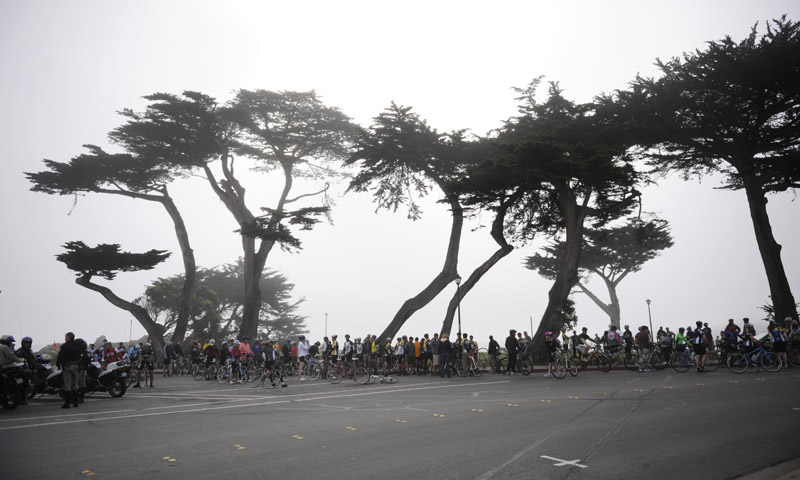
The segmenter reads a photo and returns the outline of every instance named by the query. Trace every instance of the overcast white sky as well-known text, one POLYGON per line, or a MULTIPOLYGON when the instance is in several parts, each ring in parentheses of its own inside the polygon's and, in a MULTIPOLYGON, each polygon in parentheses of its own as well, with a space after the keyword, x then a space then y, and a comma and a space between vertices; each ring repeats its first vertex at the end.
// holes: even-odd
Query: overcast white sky
MULTIPOLYGON (((81 144, 105 145, 107 132, 122 123, 116 112, 125 107, 141 108, 146 93, 197 90, 227 101, 235 89, 316 90, 329 105, 338 107, 364 126, 392 101, 412 107, 439 130, 469 128, 482 135, 516 112, 511 87, 524 85, 539 74, 560 82, 567 97, 583 103, 597 94, 624 87, 636 74, 655 75, 653 59, 676 56, 729 34, 739 41, 754 24, 786 14, 800 21, 800 1, 617 1, 385 2, 159 1, 118 2, 10 1, 0 2, 1 165, 0 334, 31 335, 36 346, 62 339, 68 329, 91 341, 103 334, 113 341, 128 340, 132 317, 74 282, 74 275, 54 259, 65 242, 120 243, 125 250, 170 249, 174 257, 154 271, 120 275, 107 286, 132 301, 150 281, 182 272, 177 244, 165 211, 151 203, 98 195, 82 196, 72 211, 72 198, 33 193, 22 172, 43 170, 42 158, 65 161, 82 152, 81 144)), ((403 302, 420 291, 441 268, 450 225, 446 211, 431 201, 421 222, 409 222, 402 213, 375 212, 369 196, 351 194, 337 200, 334 223, 302 234, 305 250, 293 256, 276 250, 267 263, 296 283, 295 296, 307 298, 301 309, 314 340, 322 337, 328 313, 328 333, 379 334, 403 302)), ((646 298, 652 299, 653 326, 680 327, 701 319, 720 329, 727 318, 760 318, 769 294, 743 192, 716 191, 717 180, 709 178, 700 183, 669 179, 644 191, 644 209, 671 221, 676 245, 619 286, 623 323, 647 324, 646 298)), ((463 329, 485 346, 489 334, 504 338, 509 328, 534 329, 546 305, 549 283, 520 266, 522 259, 536 252, 534 245, 517 249, 492 270, 462 303, 463 329)), ((206 185, 196 180, 172 187, 185 218, 199 265, 207 268, 234 261, 241 253, 234 222, 206 185)), ((798 206, 792 193, 770 198, 769 209, 789 279, 796 291, 800 276, 798 206)), ((466 224, 459 270, 464 277, 496 249, 486 230, 470 231, 475 224, 466 224)), ((413 316, 400 333, 418 336, 439 330, 450 291, 413 316)), ((586 297, 576 295, 580 325, 601 333, 609 321, 586 297)), ((269 204, 275 193, 266 177, 253 177, 247 185, 251 208, 269 204)), ((133 338, 145 334, 134 320, 133 338)))

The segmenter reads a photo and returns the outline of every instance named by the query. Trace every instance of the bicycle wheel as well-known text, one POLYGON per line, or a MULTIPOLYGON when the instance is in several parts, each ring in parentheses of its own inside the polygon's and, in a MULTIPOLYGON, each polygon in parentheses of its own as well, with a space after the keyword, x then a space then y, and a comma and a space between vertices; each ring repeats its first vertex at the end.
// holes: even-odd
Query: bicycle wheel
POLYGON ((479 377, 483 375, 484 371, 480 368, 478 367, 477 363, 473 361, 471 365, 471 370, 472 374, 476 377, 479 377))
POLYGON ((601 354, 597 356, 597 364, 600 371, 606 373, 611 370, 611 363, 609 359, 606 355, 601 354))
POLYGON ((356 382, 363 385, 368 383, 370 378, 370 373, 366 368, 362 367, 356 367, 355 369, 354 378, 356 382))
POLYGON ((207 371, 205 365, 199 364, 194 369, 194 370, 192 374, 192 378, 197 381, 199 381, 203 380, 206 376, 207 371))
POLYGON ((685 353, 678 353, 674 356, 672 361, 670 362, 673 369, 678 372, 684 373, 692 366, 691 358, 685 353))
POLYGON ((577 366, 574 362, 570 361, 565 361, 565 365, 568 371, 572 377, 576 377, 577 376, 579 371, 577 366))
POLYGON ((398 382, 399 378, 395 376, 391 375, 387 375, 383 377, 382 378, 381 382, 384 383, 393 384, 398 382))
POLYGON ((280 369, 271 369, 267 375, 268 387, 271 388, 276 388, 278 385, 283 383, 283 378, 280 369))
POLYGON ((788 348, 787 351, 787 359, 790 366, 796 367, 800 367, 800 349, 794 348, 788 348))
POLYGON ((223 383, 221 384, 227 383, 230 381, 231 373, 231 369, 228 367, 223 367, 218 370, 217 375, 218 376, 216 376, 219 383, 223 383))
POLYGON ((521 360, 519 367, 520 373, 521 373, 526 376, 530 375, 532 371, 532 360, 531 358, 528 358, 521 360))
POLYGON ((456 372, 458 376, 463 377, 467 375, 467 372, 463 367, 462 363, 459 358, 455 366, 456 372))
POLYGON ((650 362, 655 370, 663 370, 667 365, 666 361, 661 353, 656 351, 651 355, 650 362))
POLYGON ((638 370, 638 356, 632 352, 629 354, 625 353, 625 356, 623 362, 624 366, 629 370, 634 371, 638 370))
POLYGON ((709 372, 715 371, 719 368, 720 364, 720 358, 718 352, 714 351, 708 352, 705 366, 705 370, 709 372))
POLYGON ((341 382, 343 377, 343 373, 340 368, 335 366, 331 366, 328 370, 326 378, 329 382, 333 384, 337 384, 341 382))
POLYGON ((310 364, 306 370, 306 377, 311 380, 318 380, 322 372, 322 367, 317 363, 313 363, 315 364, 310 364))
POLYGON ((263 385, 264 385, 266 378, 267 372, 265 371, 261 371, 258 375, 253 377, 250 383, 252 388, 257 388, 263 385))
POLYGON ((762 368, 769 372, 776 372, 780 370, 783 364, 781 359, 773 352, 765 352, 761 357, 759 362, 762 368))
POLYGON ((727 361, 727 365, 730 370, 735 373, 740 374, 746 372, 749 366, 749 360, 747 356, 739 353, 734 353, 729 356, 727 361))
POLYGON ((566 376, 567 370, 563 360, 559 359, 555 363, 551 368, 552 376, 558 379, 562 379, 566 376))

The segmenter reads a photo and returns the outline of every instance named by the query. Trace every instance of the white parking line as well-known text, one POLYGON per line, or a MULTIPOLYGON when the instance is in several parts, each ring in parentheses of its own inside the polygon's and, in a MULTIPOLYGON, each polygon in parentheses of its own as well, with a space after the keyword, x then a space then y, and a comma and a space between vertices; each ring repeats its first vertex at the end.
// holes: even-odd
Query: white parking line
MULTIPOLYGON (((95 418, 86 418, 71 420, 0 427, 0 431, 11 430, 76 423, 94 422, 164 415, 169 415, 207 411, 250 407, 297 402, 302 402, 334 398, 343 398, 368 395, 376 395, 386 393, 416 391, 449 388, 473 387, 477 385, 505 383, 509 381, 501 381, 497 382, 484 382, 477 384, 447 385, 437 385, 433 386, 400 388, 394 387, 381 387, 364 392, 341 394, 334 394, 324 395, 309 393, 282 396, 278 399, 274 397, 266 399, 267 401, 245 404, 238 403, 240 401, 253 400, 252 396, 242 399, 233 398, 229 401, 237 403, 199 408, 186 409, 185 407, 201 405, 212 405, 220 402, 213 402, 194 404, 180 404, 167 407, 150 407, 150 409, 175 408, 179 411, 153 412, 95 418), (299 398, 295 397, 312 397, 310 398, 299 398)), ((110 412, 95 412, 96 414, 125 412, 125 410, 110 412)), ((21 420, 17 417, 16 421, 21 420)))
POLYGON ((576 466, 582 468, 588 468, 588 466, 580 464, 580 459, 568 461, 544 455, 540 457, 543 458, 558 462, 553 465, 558 466, 567 466, 565 465, 576 466))

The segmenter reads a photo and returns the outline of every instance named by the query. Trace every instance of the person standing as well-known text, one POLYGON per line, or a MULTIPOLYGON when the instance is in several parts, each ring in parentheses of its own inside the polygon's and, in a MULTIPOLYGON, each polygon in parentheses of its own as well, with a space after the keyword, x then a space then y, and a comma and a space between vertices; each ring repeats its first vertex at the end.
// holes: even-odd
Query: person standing
POLYGON ((500 347, 498 342, 490 334, 489 339, 488 350, 488 359, 490 367, 492 373, 498 373, 498 369, 496 365, 496 360, 500 347))
POLYGON ((449 339, 449 335, 445 333, 442 336, 438 346, 440 358, 441 365, 440 372, 440 377, 444 379, 445 373, 449 379, 451 378, 450 367, 450 359, 452 348, 451 343, 449 339))
POLYGON ((701 321, 696 322, 697 327, 694 333, 695 334, 692 340, 694 349, 697 372, 700 373, 705 372, 705 365, 707 358, 707 347, 709 344, 711 339, 706 335, 701 321))
POLYGON ((299 340, 297 345, 298 367, 298 371, 299 381, 303 382, 307 380, 303 375, 304 367, 308 357, 309 357, 309 344, 304 335, 300 335, 299 340))
POLYGON ((434 374, 439 370, 440 360, 440 342, 438 333, 434 333, 433 337, 429 343, 431 354, 431 373, 434 374))
POLYGON ((636 341, 639 352, 639 372, 647 372, 651 370, 648 367, 652 350, 652 341, 649 330, 646 326, 641 326, 636 337, 636 341))
POLYGON ((517 357, 519 350, 519 343, 515 335, 517 330, 511 329, 510 333, 505 342, 505 347, 507 351, 508 357, 508 366, 507 370, 506 375, 512 375, 516 368, 517 357))
POLYGON ((83 348, 75 339, 75 334, 68 331, 65 335, 65 343, 63 343, 58 354, 56 364, 61 367, 64 386, 65 401, 61 408, 70 408, 70 402, 73 407, 78 407, 79 383, 79 367, 83 348))
POLYGON ((630 329, 629 325, 624 325, 624 331, 622 334, 622 338, 624 342, 624 345, 626 357, 630 359, 632 356, 632 349, 634 342, 634 337, 630 329))

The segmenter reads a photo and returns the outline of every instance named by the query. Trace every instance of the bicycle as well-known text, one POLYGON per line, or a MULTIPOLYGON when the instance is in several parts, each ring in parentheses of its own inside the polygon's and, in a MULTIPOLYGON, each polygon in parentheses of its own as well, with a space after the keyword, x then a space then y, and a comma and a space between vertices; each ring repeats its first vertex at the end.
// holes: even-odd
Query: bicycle
POLYGON ((749 352, 744 353, 740 352, 729 355, 727 362, 728 368, 733 372, 738 374, 746 372, 752 366, 758 367, 759 365, 768 372, 774 373, 781 369, 783 364, 781 359, 773 352, 767 351, 764 347, 762 343, 759 343, 756 348, 749 352))
POLYGON ((581 371, 585 369, 590 365, 594 365, 598 367, 599 370, 605 373, 609 372, 611 368, 611 362, 609 358, 596 347, 588 346, 587 346, 580 358, 579 364, 581 371))
POLYGON ((287 385, 284 381, 282 373, 280 368, 273 368, 270 366, 264 365, 260 372, 255 375, 251 381, 251 388, 257 388, 263 385, 267 385, 271 389, 276 388, 279 384, 283 387, 287 387, 287 385))
POLYGON ((369 374, 369 378, 367 383, 374 383, 378 380, 380 383, 393 384, 399 382, 399 377, 393 375, 385 374, 387 375, 372 374, 370 370, 369 374))
POLYGON ((349 364, 350 362, 342 361, 340 366, 331 366, 327 377, 330 383, 336 384, 340 383, 343 378, 346 377, 351 378, 359 384, 367 384, 370 378, 370 374, 369 370, 363 367, 358 367, 349 364))
POLYGON ((221 383, 227 383, 232 384, 234 383, 243 384, 247 382, 247 370, 242 362, 238 362, 234 363, 227 360, 226 364, 221 367, 217 373, 217 380, 221 383))
MULTIPOLYGON (((480 369, 475 359, 472 355, 468 355, 466 369, 461 359, 457 362, 456 367, 456 373, 460 376, 474 376, 478 377, 483 374, 483 370, 480 369)), ((528 375, 530 372, 528 370, 528 375)))
POLYGON ((556 359, 555 364, 551 369, 551 374, 558 379, 563 379, 568 371, 573 378, 579 374, 578 366, 571 358, 571 356, 567 350, 561 349, 556 351, 556 359))
POLYGON ((215 357, 210 363, 204 363, 198 364, 192 374, 193 380, 200 381, 206 379, 210 380, 217 377, 219 366, 218 361, 215 357))

